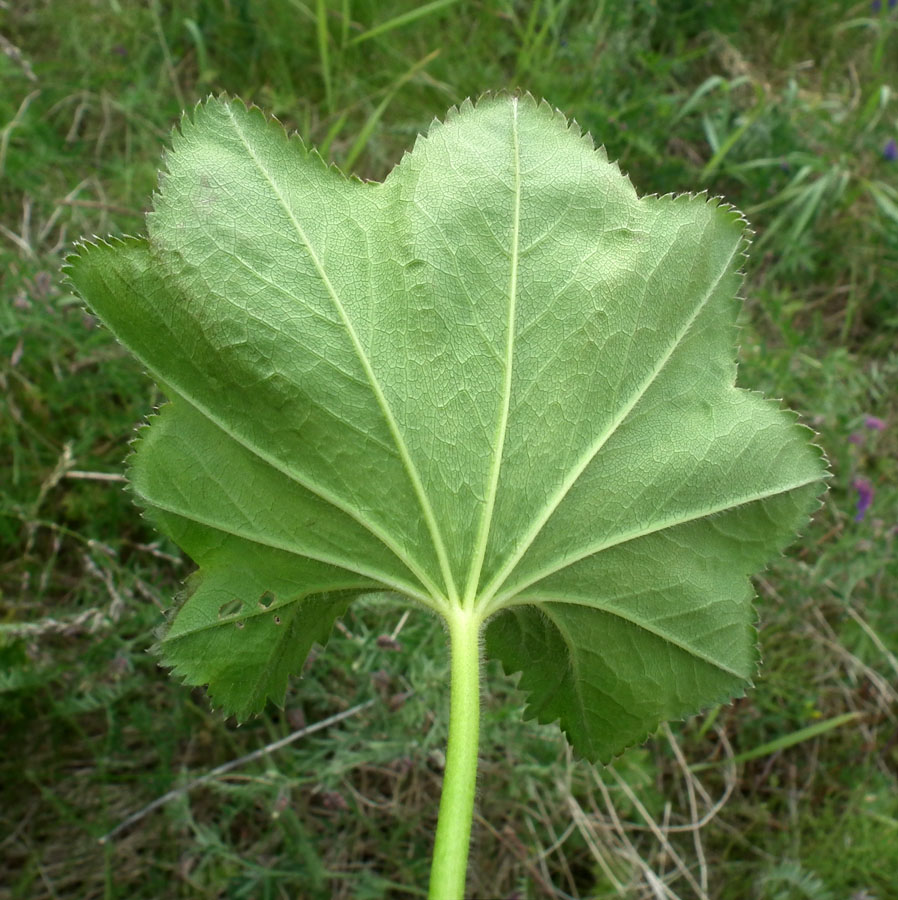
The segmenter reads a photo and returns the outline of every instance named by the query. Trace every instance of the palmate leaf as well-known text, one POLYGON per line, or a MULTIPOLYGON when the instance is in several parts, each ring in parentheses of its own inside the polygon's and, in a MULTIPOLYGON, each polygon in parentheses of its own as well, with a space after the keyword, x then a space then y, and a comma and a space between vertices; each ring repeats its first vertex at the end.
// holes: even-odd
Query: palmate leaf
POLYGON ((160 529, 177 541, 200 566, 161 644, 161 658, 191 684, 208 683, 214 701, 243 717, 284 696, 287 680, 354 597, 370 590, 394 590, 447 616, 460 605, 487 622, 487 650, 520 676, 532 716, 559 721, 580 754, 605 760, 658 725, 739 693, 756 668, 749 575, 777 553, 807 519, 822 488, 823 463, 806 430, 776 405, 735 387, 734 334, 744 224, 738 213, 704 197, 638 198, 627 178, 564 117, 527 97, 493 96, 449 113, 380 184, 347 179, 257 110, 224 100, 208 100, 176 132, 146 239, 84 245, 69 274, 94 311, 160 382, 171 400, 140 438, 130 471, 134 492, 160 529))

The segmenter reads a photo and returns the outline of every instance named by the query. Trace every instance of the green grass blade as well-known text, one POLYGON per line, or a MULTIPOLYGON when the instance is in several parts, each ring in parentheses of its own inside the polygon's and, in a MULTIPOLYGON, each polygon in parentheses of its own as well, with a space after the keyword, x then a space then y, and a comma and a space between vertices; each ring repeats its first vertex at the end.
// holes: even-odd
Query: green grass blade
POLYGON ((870 181, 866 185, 869 192, 881 213, 898 226, 898 203, 888 194, 894 194, 890 186, 881 182, 870 181))
POLYGON ((349 114, 348 110, 344 110, 330 126, 323 140, 319 146, 319 154, 326 160, 330 160, 330 149, 333 142, 342 129, 346 122, 349 114))
POLYGON ((441 50, 436 49, 424 57, 416 63, 394 83, 380 103, 371 114, 350 149, 344 161, 343 166, 346 170, 350 170, 364 149, 374 129, 392 100, 401 87, 435 58, 441 50))
POLYGON ((757 101, 754 107, 746 114, 742 123, 733 131, 727 137, 716 149, 713 156, 704 167, 699 176, 699 180, 704 182, 710 178, 720 166, 729 152, 748 130, 762 115, 766 107, 766 100, 763 89, 759 85, 755 85, 757 101))
POLYGON ((433 0, 433 2, 427 3, 412 10, 394 17, 358 35, 348 42, 348 45, 355 45, 382 35, 408 24, 442 9, 456 4, 459 0, 433 0))
POLYGON ((327 10, 325 0, 316 0, 316 22, 319 57, 323 82, 325 90, 325 102, 328 112, 333 112, 333 102, 332 79, 329 46, 329 33, 327 25, 327 10))
POLYGON ((718 766, 728 762, 739 763, 769 755, 789 748, 805 741, 819 736, 859 718, 862 714, 856 711, 839 715, 780 737, 774 740, 738 754, 730 760, 723 760, 690 766, 690 771, 697 772, 718 766))
POLYGON ((205 40, 201 30, 196 20, 189 18, 184 18, 183 23, 185 28, 188 32, 194 44, 196 52, 196 62, 199 72, 199 82, 207 82, 212 80, 214 76, 214 72, 209 63, 209 58, 205 40))

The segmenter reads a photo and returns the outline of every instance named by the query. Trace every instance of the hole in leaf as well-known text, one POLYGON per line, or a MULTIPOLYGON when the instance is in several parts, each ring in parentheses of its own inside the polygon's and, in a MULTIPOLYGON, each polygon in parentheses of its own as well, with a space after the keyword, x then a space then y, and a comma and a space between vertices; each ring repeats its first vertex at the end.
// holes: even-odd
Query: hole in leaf
POLYGON ((265 591, 260 597, 258 601, 260 606, 264 608, 269 608, 276 598, 274 594, 270 591, 265 591))
POLYGON ((280 616, 275 615, 274 618, 274 622, 277 626, 281 624, 281 620, 280 616))
POLYGON ((226 618, 237 613, 241 610, 243 603, 239 598, 233 598, 220 606, 218 613, 219 618, 226 618))
POLYGON ((243 629, 245 626, 243 622, 238 621, 235 626, 239 629, 243 629))

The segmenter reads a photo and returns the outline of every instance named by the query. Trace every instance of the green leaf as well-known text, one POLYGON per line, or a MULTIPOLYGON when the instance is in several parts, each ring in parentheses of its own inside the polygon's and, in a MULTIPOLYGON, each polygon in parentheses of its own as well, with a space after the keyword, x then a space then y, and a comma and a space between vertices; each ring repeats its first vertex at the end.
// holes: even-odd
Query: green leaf
POLYGON ((492 96, 449 112, 380 184, 347 179, 254 108, 212 99, 180 124, 145 239, 84 246, 69 275, 94 310, 161 383, 171 400, 139 440, 130 473, 137 499, 200 566, 161 644, 162 659, 192 684, 209 683, 214 700, 242 717, 283 696, 288 676, 355 595, 372 590, 395 590, 447 617, 460 606, 487 623, 487 649, 521 677, 532 716, 559 721, 579 753, 604 760, 669 719, 741 693, 757 666, 749 580, 807 520, 822 489, 823 459, 792 415, 735 386, 735 323, 744 222, 738 213, 706 197, 638 198, 630 183, 574 125, 529 97, 492 96))

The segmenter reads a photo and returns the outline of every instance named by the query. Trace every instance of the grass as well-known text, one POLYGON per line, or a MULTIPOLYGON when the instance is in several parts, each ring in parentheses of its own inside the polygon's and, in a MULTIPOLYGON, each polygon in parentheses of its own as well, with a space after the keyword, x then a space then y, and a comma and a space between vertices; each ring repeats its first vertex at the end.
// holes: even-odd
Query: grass
POLYGON ((422 613, 407 617, 378 597, 354 609, 290 693, 287 704, 238 729, 210 711, 202 692, 180 687, 145 652, 189 564, 140 520, 118 478, 133 428, 160 398, 155 388, 81 307, 58 276, 62 255, 80 234, 140 232, 167 133, 182 109, 208 93, 233 92, 274 112, 333 160, 365 177, 381 178, 434 115, 484 88, 526 87, 577 118, 617 158, 642 193, 708 189, 747 211, 756 233, 746 281, 740 352, 743 382, 785 400, 817 431, 833 467, 832 489, 813 524, 788 555, 757 579, 763 671, 746 699, 668 728, 603 771, 572 759, 558 731, 521 721, 516 688, 490 666, 470 890, 476 897, 894 899, 898 856, 898 621, 894 609, 898 570, 898 165, 885 150, 898 135, 898 11, 861 2, 599 2, 273 2, 30 0, 6 4, 0 58, 0 435, 0 779, 1 898, 411 898, 426 880, 445 741, 446 651, 442 630, 422 613), (374 704, 331 727, 180 794, 104 844, 97 841, 132 812, 220 765, 369 699, 374 704), (856 521, 857 479, 874 487, 871 509, 856 521))

